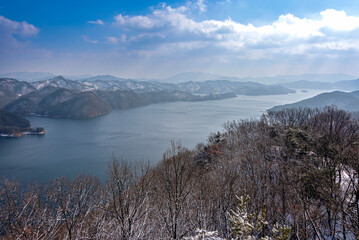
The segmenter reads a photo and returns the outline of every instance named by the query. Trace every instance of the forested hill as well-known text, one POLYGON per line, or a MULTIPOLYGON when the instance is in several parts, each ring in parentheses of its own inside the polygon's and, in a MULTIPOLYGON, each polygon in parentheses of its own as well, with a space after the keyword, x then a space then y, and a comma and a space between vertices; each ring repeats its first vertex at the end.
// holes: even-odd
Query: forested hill
POLYGON ((23 118, 10 113, 0 109, 0 126, 5 127, 3 126, 10 127, 15 127, 19 128, 26 129, 30 127, 30 122, 27 120, 23 118))
POLYGON ((31 128, 31 126, 30 121, 21 117, 0 109, 0 136, 11 137, 20 137, 24 135, 25 134, 42 135, 45 133, 45 129, 41 127, 33 128, 31 128))
POLYGON ((25 131, 29 131, 30 127, 30 122, 27 120, 23 118, 10 113, 6 111, 0 109, 0 134, 7 135, 15 135, 25 131))
POLYGON ((359 121, 346 112, 332 107, 321 109, 288 109, 277 112, 270 112, 258 120, 247 120, 225 123, 223 131, 210 135, 206 144, 198 144, 194 150, 185 149, 180 143, 173 143, 156 167, 151 168, 148 164, 113 160, 108 164, 108 178, 105 184, 100 184, 96 177, 83 175, 71 179, 64 177, 41 185, 34 184, 22 189, 18 183, 5 180, 0 183, 0 233, 4 239, 36 239, 36 235, 48 239, 202 239, 210 240, 231 239, 359 239, 359 121))

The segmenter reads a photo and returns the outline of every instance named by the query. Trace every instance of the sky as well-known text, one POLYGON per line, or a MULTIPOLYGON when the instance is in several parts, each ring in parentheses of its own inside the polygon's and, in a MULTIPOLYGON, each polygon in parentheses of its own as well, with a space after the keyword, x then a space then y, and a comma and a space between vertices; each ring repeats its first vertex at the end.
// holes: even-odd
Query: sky
POLYGON ((164 78, 183 72, 205 72, 229 76, 246 77, 305 74, 322 74, 341 73, 359 76, 359 0, 270 0, 190 0, 186 1, 122 0, 61 0, 0 0, 0 73, 25 71, 38 72, 50 72, 63 75, 110 74, 121 77, 140 78, 164 78))

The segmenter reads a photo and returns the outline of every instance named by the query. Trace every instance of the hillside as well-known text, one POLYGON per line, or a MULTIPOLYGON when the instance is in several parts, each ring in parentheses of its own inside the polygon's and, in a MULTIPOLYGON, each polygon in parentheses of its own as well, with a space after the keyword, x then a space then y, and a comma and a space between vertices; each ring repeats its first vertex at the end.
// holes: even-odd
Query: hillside
POLYGON ((41 127, 35 128, 31 128, 30 126, 30 122, 27 120, 21 117, 15 115, 6 111, 0 109, 0 136, 3 137, 20 137, 24 135, 24 134, 43 135, 45 132, 43 128, 41 127))
POLYGON ((22 129, 28 129, 30 126, 30 122, 27 120, 23 118, 10 113, 10 112, 5 111, 0 109, 0 126, 3 127, 12 127, 22 129))
POLYGON ((66 89, 48 86, 40 90, 21 97, 12 102, 4 107, 5 110, 20 115, 41 115, 53 117, 76 118, 90 118, 109 113, 111 110, 108 104, 102 101, 101 99, 91 92, 82 92, 71 91, 66 89))
POLYGON ((68 90, 49 86, 38 91, 35 91, 21 97, 10 103, 4 107, 5 110, 20 115, 29 115, 38 114, 39 112, 44 110, 57 104, 68 100, 75 96, 76 93, 68 90))
POLYGON ((341 109, 348 111, 359 111, 359 91, 352 92, 346 93, 348 92, 333 91, 335 92, 323 93, 318 95, 311 98, 300 101, 295 103, 277 106, 274 107, 268 110, 272 111, 276 111, 288 108, 322 108, 329 105, 334 105, 341 109))
POLYGON ((43 110, 39 110, 38 114, 51 117, 56 117, 77 119, 92 118, 106 114, 112 111, 111 107, 105 102, 98 97, 92 92, 85 92, 74 96, 74 97, 66 101, 61 102, 43 110))
POLYGON ((14 100, 23 95, 25 95, 36 90, 32 85, 26 82, 21 82, 15 79, 9 78, 0 78, 0 108, 4 106, 14 100))

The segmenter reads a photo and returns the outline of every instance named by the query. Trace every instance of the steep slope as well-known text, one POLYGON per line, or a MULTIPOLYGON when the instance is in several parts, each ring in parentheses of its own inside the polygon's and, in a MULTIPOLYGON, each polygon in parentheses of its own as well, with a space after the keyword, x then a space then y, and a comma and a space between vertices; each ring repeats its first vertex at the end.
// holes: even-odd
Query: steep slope
POLYGON ((38 114, 39 110, 43 109, 67 100, 75 94, 69 91, 70 90, 56 88, 56 87, 49 86, 44 88, 39 91, 35 91, 21 97, 10 103, 4 107, 5 110, 20 115, 27 115, 38 114))
POLYGON ((0 78, 0 108, 11 102, 19 97, 27 94, 36 90, 33 86, 26 82, 22 82, 15 79, 9 78, 0 78))

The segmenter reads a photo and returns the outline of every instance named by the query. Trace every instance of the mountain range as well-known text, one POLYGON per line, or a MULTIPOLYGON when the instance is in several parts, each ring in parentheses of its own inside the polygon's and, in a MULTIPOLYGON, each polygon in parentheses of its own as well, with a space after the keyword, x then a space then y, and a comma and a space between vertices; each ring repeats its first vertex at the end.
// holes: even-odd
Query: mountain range
POLYGON ((181 91, 194 94, 220 94, 232 92, 241 95, 269 95, 293 93, 296 92, 285 87, 274 85, 268 85, 252 82, 235 82, 227 80, 209 80, 201 82, 189 81, 176 84, 172 83, 165 83, 153 81, 139 81, 128 79, 121 79, 111 76, 106 75, 88 79, 78 80, 76 81, 67 79, 61 76, 46 80, 41 81, 31 82, 31 85, 37 89, 43 88, 47 86, 61 87, 69 90, 84 91, 90 91, 99 90, 106 91, 127 90, 141 93, 157 91, 181 91))
POLYGON ((152 88, 153 85, 145 86, 133 81, 127 82, 121 82, 116 80, 114 84, 109 83, 105 86, 101 85, 92 85, 85 82, 68 80, 60 76, 49 80, 30 83, 20 81, 13 79, 0 79, 1 103, 1 107, 5 110, 18 115, 38 115, 51 117, 74 118, 93 118, 110 112, 114 109, 123 109, 144 106, 154 103, 181 101, 199 101, 216 100, 234 97, 237 95, 231 92, 215 94, 197 95, 187 92, 178 91, 178 90, 165 91, 160 88, 152 88))
MULTIPOLYGON (((332 83, 328 82, 300 81, 274 85, 267 85, 255 82, 251 82, 222 80, 189 81, 177 83, 168 83, 157 81, 143 81, 119 78, 109 75, 102 75, 78 80, 72 80, 62 76, 58 76, 44 80, 31 82, 21 81, 11 78, 0 78, 0 107, 7 111, 20 115, 39 115, 51 117, 76 118, 90 118, 99 116, 110 112, 114 109, 123 109, 144 106, 154 103, 181 101, 199 101, 216 100, 234 97, 237 95, 269 95, 295 93, 291 88, 297 88, 302 89, 309 88, 316 89, 337 88, 345 90, 353 90, 359 89, 359 79, 355 80, 345 80, 332 83)), ((324 101, 318 101, 320 105, 335 104, 329 101, 324 101)), ((197 73, 197 79, 211 76, 197 73)), ((191 74, 176 76, 177 81, 181 77, 190 77, 191 74)), ((212 75, 213 78, 221 77, 212 75)), ((345 105, 336 104, 340 107, 345 105)))

